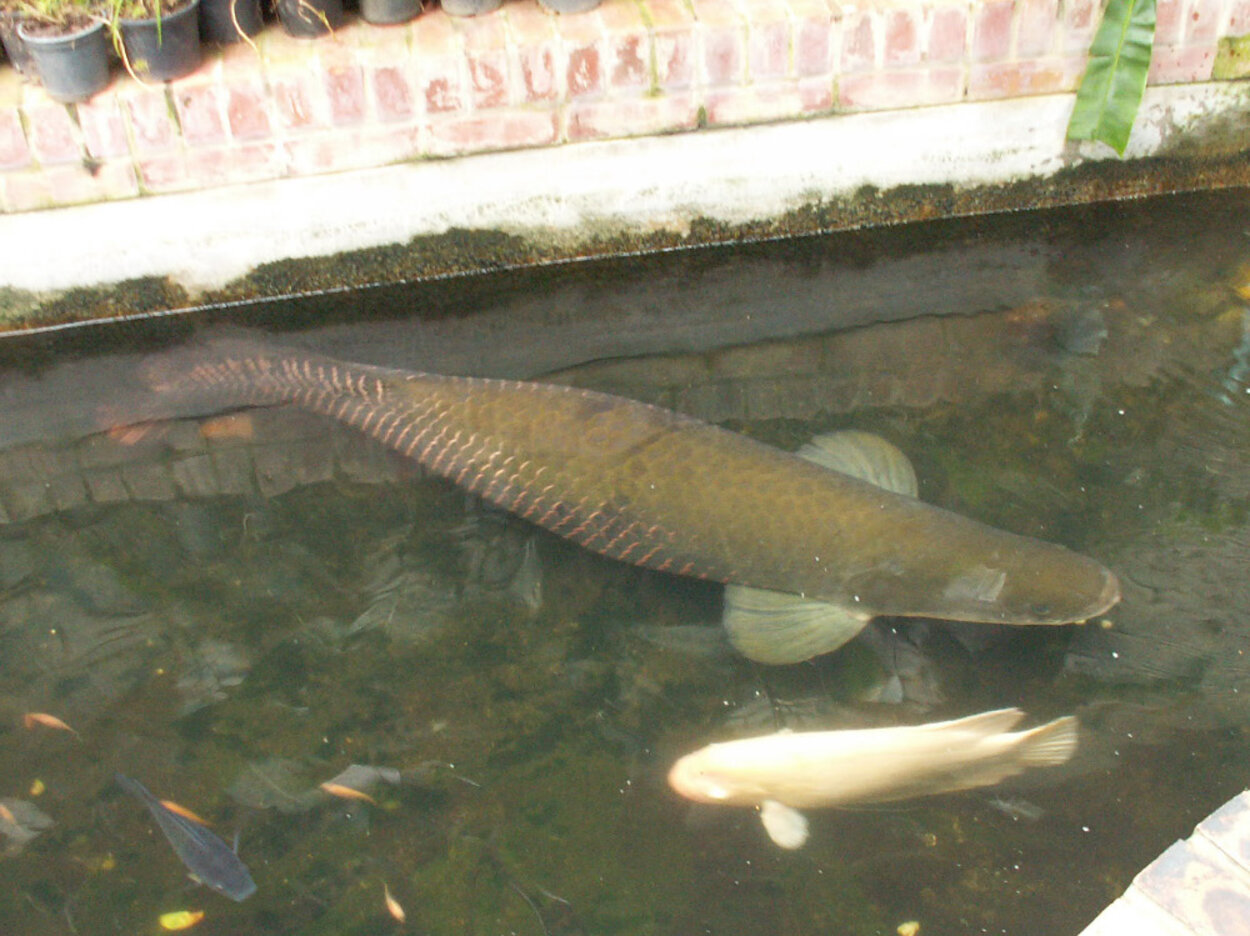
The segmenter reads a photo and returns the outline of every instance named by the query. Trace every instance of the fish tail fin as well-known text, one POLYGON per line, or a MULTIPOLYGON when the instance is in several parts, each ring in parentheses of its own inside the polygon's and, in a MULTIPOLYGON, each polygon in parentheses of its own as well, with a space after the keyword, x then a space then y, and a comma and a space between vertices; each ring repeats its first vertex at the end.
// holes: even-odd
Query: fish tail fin
POLYGON ((1078 743, 1078 719, 1074 716, 1065 716, 1023 733, 1018 750, 1021 765, 1026 766, 1037 767, 1058 765, 1067 762, 1075 753, 1078 743))

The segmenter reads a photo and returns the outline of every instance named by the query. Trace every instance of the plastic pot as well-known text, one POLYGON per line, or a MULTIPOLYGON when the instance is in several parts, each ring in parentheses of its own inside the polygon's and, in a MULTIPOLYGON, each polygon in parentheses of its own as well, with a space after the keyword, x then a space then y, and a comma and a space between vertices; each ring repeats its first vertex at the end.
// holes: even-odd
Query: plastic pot
POLYGON ((60 34, 32 34, 33 23, 23 22, 19 24, 18 33, 31 57, 40 81, 49 95, 58 101, 67 102, 86 101, 109 84, 108 40, 105 22, 99 22, 76 31, 60 34))
POLYGON ((284 30, 291 36, 301 38, 312 38, 322 36, 342 26, 345 18, 343 0, 275 0, 279 20, 284 30))
POLYGON ((5 11, 0 13, 0 42, 11 64, 23 75, 36 76, 35 68, 29 52, 18 33, 18 27, 21 21, 21 14, 5 11))
POLYGON ((205 42, 228 44, 240 41, 244 37, 256 36, 264 27, 260 0, 200 0, 199 15, 201 39, 205 42))
POLYGON ((541 6, 551 12, 561 14, 573 14, 593 10, 601 4, 602 0, 538 0, 541 6))
POLYGON ((501 4, 502 0, 440 0, 442 7, 447 14, 455 16, 474 16, 486 14, 498 9, 501 4))
POLYGON ((390 25, 408 22, 417 16, 422 10, 422 0, 360 0, 360 12, 362 19, 371 24, 378 25, 390 25))
POLYGON ((186 75, 198 68, 202 58, 199 30, 199 0, 192 0, 187 5, 156 18, 136 19, 119 19, 118 26, 124 51, 124 64, 139 78, 144 80, 169 81, 186 75))

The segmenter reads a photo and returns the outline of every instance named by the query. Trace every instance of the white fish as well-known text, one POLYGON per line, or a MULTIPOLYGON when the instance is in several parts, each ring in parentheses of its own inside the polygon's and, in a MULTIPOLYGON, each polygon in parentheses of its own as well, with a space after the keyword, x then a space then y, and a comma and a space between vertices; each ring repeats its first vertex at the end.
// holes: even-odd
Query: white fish
POLYGON ((888 728, 806 732, 783 731, 764 736, 711 744, 676 761, 667 778, 672 788, 686 798, 705 803, 758 807, 766 831, 777 845, 790 849, 801 847, 808 837, 807 820, 797 809, 895 801, 913 797, 989 786, 1032 767, 1062 764, 1072 756, 1077 746, 1077 719, 1070 715, 1026 731, 1010 732, 1023 716, 1023 711, 1011 707, 950 721, 888 728))

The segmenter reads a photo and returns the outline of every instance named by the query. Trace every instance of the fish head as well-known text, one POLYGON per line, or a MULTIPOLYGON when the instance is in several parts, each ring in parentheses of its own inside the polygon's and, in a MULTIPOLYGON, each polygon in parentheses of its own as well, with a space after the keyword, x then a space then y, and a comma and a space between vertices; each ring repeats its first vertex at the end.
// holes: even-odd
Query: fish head
POLYGON ((768 791, 760 784, 753 781, 749 771, 742 770, 740 765, 719 756, 719 750, 725 746, 713 744, 680 758, 669 771, 668 781, 671 788, 685 798, 701 803, 735 805, 756 805, 768 796, 768 791))
POLYGON ((952 573, 939 592, 940 613, 933 615, 955 620, 1025 625, 1032 624, 1054 625, 1083 622, 1105 612, 1120 600, 1120 585, 1115 574, 1096 561, 1053 544, 1027 541, 1027 548, 984 557, 960 567, 952 573))

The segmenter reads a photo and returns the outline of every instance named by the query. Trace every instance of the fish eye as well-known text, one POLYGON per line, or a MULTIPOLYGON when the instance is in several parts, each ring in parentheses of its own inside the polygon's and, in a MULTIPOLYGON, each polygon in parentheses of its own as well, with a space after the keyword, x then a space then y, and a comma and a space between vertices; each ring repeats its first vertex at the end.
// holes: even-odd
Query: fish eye
POLYGON ((1041 603, 1036 603, 1030 606, 1031 613, 1037 616, 1046 616, 1050 614, 1052 610, 1051 606, 1049 604, 1041 603))

